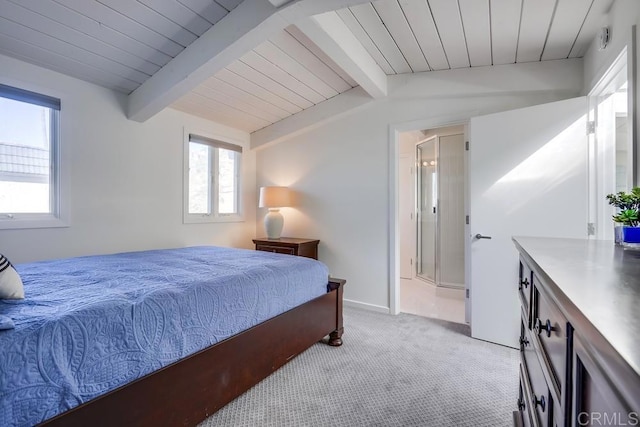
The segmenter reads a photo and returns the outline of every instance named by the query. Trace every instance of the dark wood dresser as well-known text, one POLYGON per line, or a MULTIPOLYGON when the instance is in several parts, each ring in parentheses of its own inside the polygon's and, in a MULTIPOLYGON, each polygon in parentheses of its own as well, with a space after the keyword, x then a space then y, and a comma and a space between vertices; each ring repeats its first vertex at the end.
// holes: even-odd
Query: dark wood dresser
POLYGON ((518 411, 514 412, 514 424, 528 426, 574 426, 597 425, 603 426, 640 425, 640 252, 626 251, 612 242, 591 240, 514 237, 514 242, 520 254, 518 285, 521 305, 520 344, 521 360, 518 411))
POLYGON ((315 259, 318 260, 318 248, 319 240, 298 238, 293 238, 283 237, 279 239, 258 238, 253 240, 256 250, 270 252, 301 256, 315 259))

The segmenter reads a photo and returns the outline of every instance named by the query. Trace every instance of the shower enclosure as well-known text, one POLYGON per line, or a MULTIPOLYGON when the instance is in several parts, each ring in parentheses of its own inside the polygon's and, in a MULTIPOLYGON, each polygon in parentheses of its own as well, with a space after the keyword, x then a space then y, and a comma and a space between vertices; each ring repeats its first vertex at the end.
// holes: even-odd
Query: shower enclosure
POLYGON ((417 253, 416 276, 439 286, 458 288, 464 288, 464 226, 465 222, 464 201, 464 135, 460 133, 448 135, 434 135, 418 143, 416 147, 417 171, 416 177, 417 231, 417 253))

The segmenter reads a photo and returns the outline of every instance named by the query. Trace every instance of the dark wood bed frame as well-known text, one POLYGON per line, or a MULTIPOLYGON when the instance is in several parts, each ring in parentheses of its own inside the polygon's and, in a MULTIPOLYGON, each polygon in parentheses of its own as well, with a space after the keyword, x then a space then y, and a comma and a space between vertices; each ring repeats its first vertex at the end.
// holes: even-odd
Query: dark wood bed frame
POLYGON ((281 367, 294 357, 329 335, 328 345, 341 346, 343 329, 342 310, 344 280, 330 278, 326 294, 152 373, 46 421, 40 425, 49 427, 94 426, 194 426, 215 412, 281 367))

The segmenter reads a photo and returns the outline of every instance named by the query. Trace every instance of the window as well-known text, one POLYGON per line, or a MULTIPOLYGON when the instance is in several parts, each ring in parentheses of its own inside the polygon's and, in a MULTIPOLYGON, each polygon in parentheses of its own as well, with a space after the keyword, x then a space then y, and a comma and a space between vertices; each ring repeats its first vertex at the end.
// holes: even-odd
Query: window
POLYGON ((241 219, 240 204, 240 167, 242 152, 242 147, 237 145, 193 134, 188 134, 188 139, 185 143, 185 208, 184 219, 185 223, 198 222, 233 221, 241 219))
POLYGON ((59 219, 58 162, 58 138, 60 100, 52 97, 0 84, 0 228, 24 228, 56 225, 45 221, 59 219), (37 224, 38 219, 46 222, 37 224))

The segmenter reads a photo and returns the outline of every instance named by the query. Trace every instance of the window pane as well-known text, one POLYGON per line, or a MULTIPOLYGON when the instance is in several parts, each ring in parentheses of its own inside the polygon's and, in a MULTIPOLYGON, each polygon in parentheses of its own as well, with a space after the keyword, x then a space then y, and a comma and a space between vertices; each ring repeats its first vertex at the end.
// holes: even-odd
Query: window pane
POLYGON ((22 182, 0 181, 0 212, 5 213, 50 213, 49 192, 49 184, 26 182, 22 182))
POLYGON ((209 152, 210 148, 206 145, 190 142, 189 145, 189 178, 188 187, 189 191, 188 212, 192 214, 210 214, 210 178, 211 174, 210 169, 209 152))
POLYGON ((218 210, 220 214, 231 214, 238 213, 237 192, 237 157, 239 153, 229 150, 219 148, 219 160, 218 169, 219 173, 218 180, 218 210))
POLYGON ((51 213, 50 157, 51 125, 52 110, 48 108, 0 97, 0 213, 51 213))

